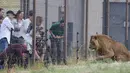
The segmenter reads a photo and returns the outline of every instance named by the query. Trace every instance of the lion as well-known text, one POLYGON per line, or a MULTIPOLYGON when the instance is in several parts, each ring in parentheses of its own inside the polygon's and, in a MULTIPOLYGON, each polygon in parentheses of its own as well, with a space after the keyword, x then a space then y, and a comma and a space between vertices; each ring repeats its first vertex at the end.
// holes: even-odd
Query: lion
POLYGON ((91 36, 89 48, 93 50, 97 50, 96 51, 98 55, 96 59, 97 60, 105 59, 106 58, 110 58, 117 61, 129 61, 130 59, 130 54, 128 50, 123 44, 116 41, 109 37, 110 36, 105 35, 101 35, 97 34, 98 35, 93 35, 91 36))

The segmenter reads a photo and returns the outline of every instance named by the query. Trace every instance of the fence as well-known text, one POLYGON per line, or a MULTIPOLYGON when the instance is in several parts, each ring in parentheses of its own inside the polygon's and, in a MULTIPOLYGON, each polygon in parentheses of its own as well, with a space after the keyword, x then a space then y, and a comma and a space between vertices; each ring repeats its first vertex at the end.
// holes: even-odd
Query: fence
POLYGON ((120 42, 125 43, 128 48, 129 48, 129 9, 129 4, 128 0, 124 1, 112 0, 70 0, 36 0, 34 4, 34 0, 1 0, 0 3, 0 7, 5 9, 5 13, 8 10, 13 10, 16 14, 17 10, 21 10, 24 11, 24 16, 25 20, 28 16, 28 13, 29 11, 34 9, 35 11, 35 16, 34 21, 37 25, 39 23, 37 22, 39 18, 42 19, 41 24, 44 28, 44 30, 46 37, 46 42, 47 40, 46 46, 51 44, 49 37, 50 35, 49 31, 48 31, 54 22, 56 22, 63 18, 65 19, 65 27, 64 46, 64 54, 67 56, 63 56, 68 59, 68 58, 72 57, 76 59, 81 59, 85 57, 86 59, 88 55, 89 57, 88 45, 90 36, 94 33, 98 32, 106 34, 110 36, 116 40, 120 42), (116 23, 120 21, 123 21, 120 23, 116 23), (122 9, 120 12, 119 10, 122 8, 122 9), (121 31, 121 33, 117 32, 120 31, 121 31), (119 25, 114 25, 117 24, 119 25), (126 28, 121 28, 124 27, 126 28))
MULTIPOLYGON (((36 1, 36 17, 38 16, 42 16, 43 18, 43 23, 45 30, 46 33, 47 31, 47 37, 45 37, 49 40, 46 42, 50 45, 51 43, 49 39, 50 33, 48 31, 52 25, 52 23, 56 22, 63 18, 65 18, 66 28, 65 27, 64 49, 64 53, 66 56, 63 57, 65 58, 67 56, 67 58, 72 57, 72 52, 73 53, 75 53, 75 56, 73 56, 76 60, 76 53, 78 51, 77 55, 79 53, 80 53, 79 55, 80 57, 84 57, 85 53, 84 51, 83 34, 84 29, 81 29, 84 27, 83 18, 82 16, 84 16, 82 11, 84 10, 83 7, 84 3, 83 1, 81 2, 77 0, 76 2, 75 1, 69 1, 71 2, 64 0, 48 0, 42 1, 44 0, 38 0, 40 1, 36 1), (75 6, 75 3, 79 6, 75 7, 75 6), (77 32, 79 33, 77 36, 77 32), (75 37, 79 36, 78 37, 78 38, 75 37), (79 3, 80 5, 78 5, 79 3), (77 49, 77 51, 75 50, 77 49), (82 15, 79 15, 80 14, 82 15), (71 18, 73 19, 70 19, 71 18)), ((31 0, 30 0, 30 8, 28 9, 34 9, 31 6, 34 6, 32 5, 33 1, 31 0)))
POLYGON ((7 8, 4 10, 8 11, 6 10, 12 10, 16 12, 16 11, 20 9, 20 1, 18 0, 11 0, 13 1, 9 0, 1 0, 0 3, 0 7, 3 8, 7 8))
MULTIPOLYGON (((84 22, 83 19, 84 13, 82 12, 84 7, 83 5, 84 1, 80 1, 76 0, 78 1, 71 0, 73 1, 59 0, 39 0, 34 2, 36 3, 32 2, 35 0, 1 0, 0 3, 0 7, 5 9, 5 13, 8 10, 12 10, 16 13, 19 9, 20 10, 24 11, 24 18, 25 20, 28 16, 30 10, 35 10, 35 19, 37 20, 37 18, 40 17, 42 19, 41 24, 44 28, 45 34, 47 37, 46 36, 47 44, 49 44, 50 46, 51 42, 49 40, 49 35, 50 35, 48 31, 50 27, 51 27, 53 22, 56 22, 63 18, 65 18, 66 28, 66 33, 65 37, 66 35, 64 42, 66 46, 64 46, 66 50, 63 51, 66 51, 66 56, 69 57, 71 56, 73 52, 76 53, 76 51, 72 51, 77 49, 77 55, 79 51, 80 52, 83 52, 81 53, 82 57, 84 57, 83 53, 84 53, 83 34, 83 30, 82 28, 84 27, 83 22, 84 22), (34 3, 35 5, 35 9, 34 8, 34 3), (75 7, 75 3, 77 4, 75 7)), ((37 21, 32 20, 37 24, 37 21)))

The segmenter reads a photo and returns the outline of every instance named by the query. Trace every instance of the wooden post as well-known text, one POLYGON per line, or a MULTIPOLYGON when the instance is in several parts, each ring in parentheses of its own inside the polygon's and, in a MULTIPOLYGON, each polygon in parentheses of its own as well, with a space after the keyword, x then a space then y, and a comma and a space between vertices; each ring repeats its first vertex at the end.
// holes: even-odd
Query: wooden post
POLYGON ((126 27, 125 32, 125 44, 128 49, 128 29, 129 25, 128 27, 129 23, 129 20, 128 22, 129 18, 129 4, 128 0, 126 0, 126 24, 124 25, 126 25, 125 29, 126 27))

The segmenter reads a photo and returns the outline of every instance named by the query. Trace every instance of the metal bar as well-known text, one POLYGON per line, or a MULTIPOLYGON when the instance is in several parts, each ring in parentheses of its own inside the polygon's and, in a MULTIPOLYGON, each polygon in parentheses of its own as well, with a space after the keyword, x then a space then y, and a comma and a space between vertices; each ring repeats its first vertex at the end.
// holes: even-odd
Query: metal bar
POLYGON ((26 0, 23 0, 23 6, 24 16, 24 20, 26 17, 26 0))
POLYGON ((47 23, 48 19, 48 0, 45 0, 45 35, 46 43, 45 41, 46 48, 47 50, 47 39, 48 41, 47 36, 48 36, 47 33, 48 32, 47 27, 48 21, 47 23))
POLYGON ((61 18, 62 11, 61 10, 61 6, 59 6, 58 9, 59 15, 58 16, 58 20, 62 19, 61 18))
POLYGON ((33 42, 32 41, 33 45, 33 65, 35 62, 35 55, 36 43, 36 14, 35 16, 36 12, 36 0, 33 0, 33 40, 32 38, 33 42))
POLYGON ((125 29, 126 27, 125 32, 125 44, 128 49, 128 27, 129 21, 128 23, 129 15, 129 4, 128 0, 126 0, 126 25, 125 29))
POLYGON ((79 50, 79 41, 78 37, 79 33, 77 31, 77 38, 76 36, 77 42, 77 46, 76 55, 77 59, 76 57, 76 63, 78 63, 79 57, 79 52, 78 54, 79 50))
POLYGON ((64 63, 66 66, 67 62, 66 60, 67 56, 67 27, 66 14, 66 8, 67 4, 66 6, 67 1, 65 0, 64 1, 64 26, 65 24, 64 29, 64 63))
POLYGON ((24 12, 25 16, 25 20, 27 17, 27 1, 29 0, 25 0, 25 14, 24 12))
POLYGON ((85 3, 86 9, 86 22, 85 22, 86 24, 85 27, 86 25, 85 30, 85 57, 87 60, 88 51, 87 47, 88 49, 88 0, 86 0, 86 5, 85 3))
POLYGON ((30 5, 30 0, 27 0, 27 8, 26 19, 28 17, 29 11, 30 7, 29 9, 30 5))
POLYGON ((106 34, 109 35, 109 26, 110 22, 109 24, 110 12, 110 4, 109 0, 106 0, 106 34))
POLYGON ((106 14, 107 16, 106 12, 106 8, 107 10, 106 5, 106 0, 104 0, 103 3, 103 26, 102 31, 103 29, 102 33, 104 34, 108 33, 106 31, 106 14))
POLYGON ((23 0, 20 0, 20 10, 24 11, 23 10, 23 0))

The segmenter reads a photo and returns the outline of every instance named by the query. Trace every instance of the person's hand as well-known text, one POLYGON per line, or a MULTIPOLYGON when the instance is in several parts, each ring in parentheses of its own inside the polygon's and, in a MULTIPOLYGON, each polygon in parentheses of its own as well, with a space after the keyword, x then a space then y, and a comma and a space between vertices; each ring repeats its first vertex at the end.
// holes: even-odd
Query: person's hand
POLYGON ((58 36, 54 37, 58 39, 60 37, 58 36))
POLYGON ((61 36, 61 38, 64 38, 64 36, 61 36))
POLYGON ((65 36, 56 36, 57 39, 63 38, 65 36))

